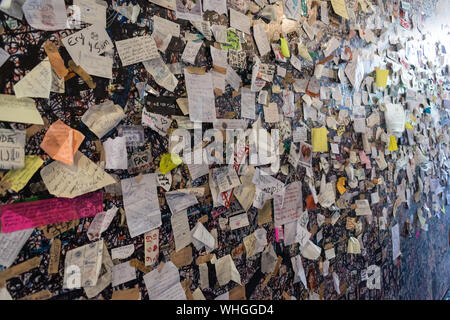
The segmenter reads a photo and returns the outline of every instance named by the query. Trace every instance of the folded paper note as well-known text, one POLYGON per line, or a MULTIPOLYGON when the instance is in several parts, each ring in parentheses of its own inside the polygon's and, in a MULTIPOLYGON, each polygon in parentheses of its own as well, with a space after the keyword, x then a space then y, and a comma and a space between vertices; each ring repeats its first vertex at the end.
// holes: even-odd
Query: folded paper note
POLYGON ((42 142, 40 146, 52 159, 57 160, 63 163, 70 165, 74 163, 74 156, 78 149, 84 139, 84 135, 80 132, 76 130, 71 128, 65 124, 60 119, 51 125, 46 133, 42 142))

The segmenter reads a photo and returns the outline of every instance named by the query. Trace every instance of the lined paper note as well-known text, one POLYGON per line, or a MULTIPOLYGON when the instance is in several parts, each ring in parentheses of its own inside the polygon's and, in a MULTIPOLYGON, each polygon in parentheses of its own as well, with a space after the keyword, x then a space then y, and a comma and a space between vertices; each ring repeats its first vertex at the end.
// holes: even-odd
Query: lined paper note
POLYGON ((115 42, 117 50, 119 54, 123 66, 134 64, 148 60, 155 59, 160 57, 156 44, 153 38, 147 35, 148 36, 144 36, 132 38, 115 42))

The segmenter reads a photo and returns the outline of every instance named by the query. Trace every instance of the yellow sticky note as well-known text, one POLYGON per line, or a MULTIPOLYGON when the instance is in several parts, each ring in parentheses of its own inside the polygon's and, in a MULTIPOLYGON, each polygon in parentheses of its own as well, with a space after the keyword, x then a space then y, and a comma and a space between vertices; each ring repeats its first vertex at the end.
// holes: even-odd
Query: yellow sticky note
POLYGON ((312 62, 313 60, 311 56, 308 51, 307 47, 304 45, 299 45, 298 48, 299 55, 306 60, 312 62))
POLYGON ((413 126, 408 122, 405 123, 405 128, 411 130, 413 130, 413 126))
POLYGON ((25 163, 24 168, 10 170, 6 174, 2 179, 1 183, 7 183, 10 185, 7 189, 12 189, 13 191, 18 192, 24 188, 28 182, 39 168, 40 168, 44 161, 38 156, 34 155, 25 155, 25 163))
POLYGON ((349 19, 349 16, 347 11, 346 2, 345 0, 331 0, 332 6, 335 13, 342 17, 346 19, 349 19))
POLYGON ((344 194, 346 191, 345 184, 346 178, 344 177, 340 177, 338 180, 337 184, 337 188, 340 193, 340 194, 344 194))
POLYGON ((389 70, 377 69, 376 70, 376 81, 377 87, 384 88, 386 87, 387 83, 387 79, 389 74, 389 70))
POLYGON ((285 57, 290 58, 290 51, 288 45, 287 40, 283 38, 280 38, 281 44, 280 46, 281 48, 282 55, 285 57))
POLYGON ((358 0, 359 3, 363 12, 366 13, 367 13, 367 5, 365 1, 366 0, 358 0))
POLYGON ((178 154, 171 153, 167 153, 163 155, 162 155, 160 163, 160 170, 162 174, 165 174, 178 166, 182 163, 182 159, 178 156, 178 154))
POLYGON ((312 128, 312 138, 313 152, 328 152, 327 131, 328 130, 324 127, 320 128, 312 128))
POLYGON ((399 150, 398 149, 396 138, 396 137, 392 135, 390 136, 390 140, 389 144, 388 149, 390 152, 395 151, 399 150))

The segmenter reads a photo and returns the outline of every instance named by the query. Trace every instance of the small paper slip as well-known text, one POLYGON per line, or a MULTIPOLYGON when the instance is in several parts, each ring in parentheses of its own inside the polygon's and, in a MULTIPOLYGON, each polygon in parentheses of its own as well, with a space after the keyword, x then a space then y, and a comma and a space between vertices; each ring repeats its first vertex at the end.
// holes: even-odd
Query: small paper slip
POLYGON ((236 215, 229 218, 229 223, 231 230, 233 230, 244 227, 249 225, 249 221, 248 218, 247 213, 241 213, 243 214, 236 215))
POLYGON ((154 40, 151 36, 147 35, 145 36, 137 37, 119 41, 115 42, 116 47, 123 66, 126 66, 149 60, 155 59, 160 57, 156 44, 154 40))

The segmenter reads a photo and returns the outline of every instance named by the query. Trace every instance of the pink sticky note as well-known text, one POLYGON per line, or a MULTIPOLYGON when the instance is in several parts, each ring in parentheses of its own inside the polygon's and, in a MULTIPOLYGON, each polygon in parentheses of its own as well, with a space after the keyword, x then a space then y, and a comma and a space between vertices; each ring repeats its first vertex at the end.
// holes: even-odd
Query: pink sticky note
POLYGON ((371 163, 370 158, 366 155, 364 151, 360 151, 359 154, 359 158, 360 156, 361 163, 366 165, 366 169, 371 169, 372 167, 371 168, 371 163))
POLYGON ((82 218, 95 216, 99 212, 103 212, 103 193, 97 192, 80 196, 72 199, 66 198, 55 198, 43 200, 4 205, 0 207, 0 211, 2 228, 2 232, 6 233, 33 228, 45 225, 59 223, 82 218))

